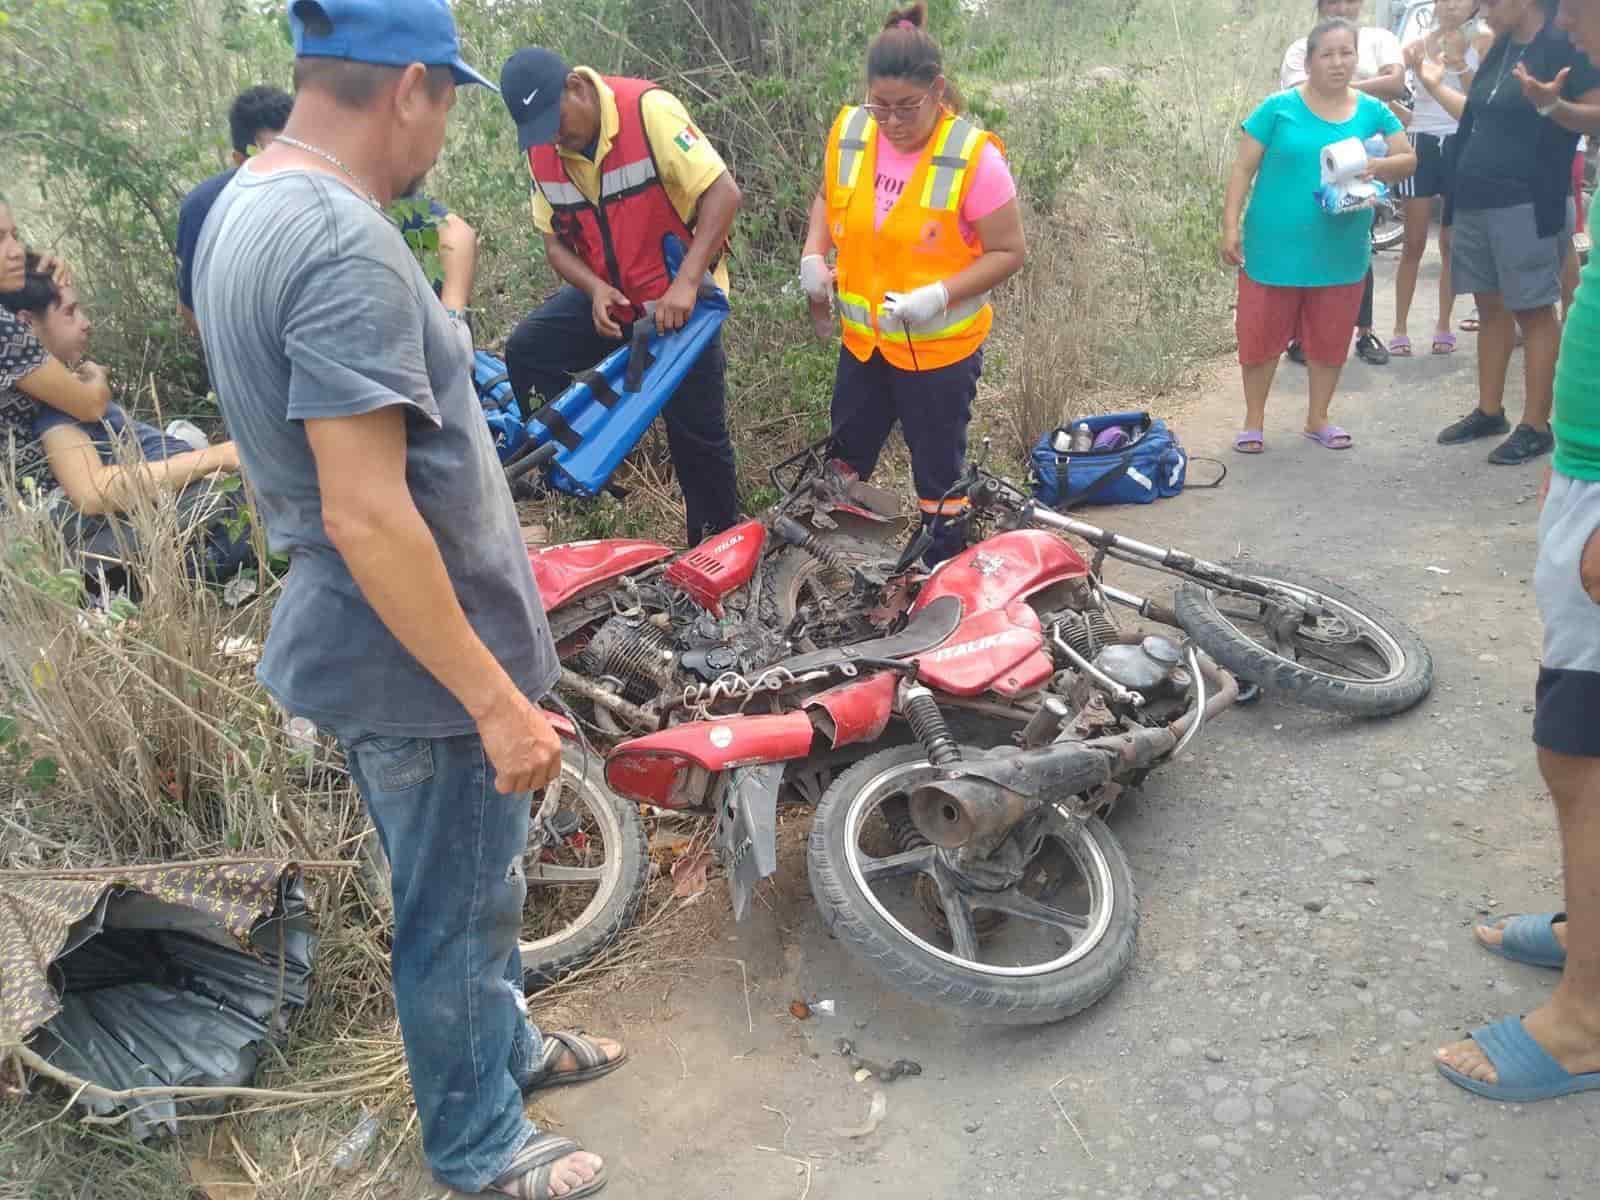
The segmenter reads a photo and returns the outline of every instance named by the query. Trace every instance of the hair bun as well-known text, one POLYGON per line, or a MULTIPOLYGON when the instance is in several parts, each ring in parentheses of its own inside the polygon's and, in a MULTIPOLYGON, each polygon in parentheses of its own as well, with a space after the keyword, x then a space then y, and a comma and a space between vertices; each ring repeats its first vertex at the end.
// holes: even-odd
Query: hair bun
POLYGON ((927 7, 923 0, 905 7, 891 10, 886 19, 883 28, 887 30, 924 30, 927 24, 927 7))

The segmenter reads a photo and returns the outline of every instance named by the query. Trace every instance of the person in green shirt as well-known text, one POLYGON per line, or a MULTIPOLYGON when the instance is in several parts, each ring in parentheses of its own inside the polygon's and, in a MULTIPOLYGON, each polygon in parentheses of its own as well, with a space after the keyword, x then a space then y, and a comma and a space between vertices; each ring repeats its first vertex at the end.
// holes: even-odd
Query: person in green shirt
MULTIPOLYGON (((1523 1016, 1508 1016, 1436 1051, 1436 1067, 1450 1082, 1491 1099, 1526 1102, 1600 1088, 1600 263, 1590 259, 1562 332, 1554 389, 1554 455, 1542 503, 1534 589, 1545 625, 1533 729, 1540 770, 1556 806, 1564 863, 1565 911, 1509 917, 1473 930, 1480 945, 1502 957, 1563 972, 1548 1002, 1523 1016)), ((1557 22, 1590 61, 1600 63, 1600 0, 1562 0, 1557 22)))
POLYGON ((1417 159, 1397 120, 1382 102, 1351 86, 1358 60, 1358 27, 1344 19, 1320 21, 1307 37, 1305 82, 1270 96, 1246 119, 1223 205, 1222 255, 1226 262, 1240 268, 1236 326, 1246 405, 1245 427, 1235 439, 1236 451, 1259 454, 1265 447, 1264 414, 1278 359, 1296 336, 1307 357, 1310 395, 1304 435, 1329 449, 1349 449, 1352 436, 1328 420, 1332 397, 1349 352, 1370 259, 1371 211, 1328 215, 1317 202, 1323 149, 1334 142, 1382 135, 1388 153, 1370 163, 1370 176, 1392 184, 1411 175, 1417 159))

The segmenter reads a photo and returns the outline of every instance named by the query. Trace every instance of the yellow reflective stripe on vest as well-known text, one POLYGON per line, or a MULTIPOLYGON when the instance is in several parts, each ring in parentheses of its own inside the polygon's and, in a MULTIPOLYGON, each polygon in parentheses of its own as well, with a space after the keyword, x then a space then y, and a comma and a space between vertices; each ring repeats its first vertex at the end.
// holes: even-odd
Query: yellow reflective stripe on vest
MULTIPOLYGON (((968 329, 978 318, 989 303, 989 294, 985 293, 952 306, 943 314, 928 321, 910 325, 909 333, 912 341, 930 341, 958 335, 968 329)), ((903 339, 908 331, 905 326, 895 322, 885 326, 885 335, 903 339)))
POLYGON ((923 208, 935 211, 954 211, 959 204, 966 171, 982 136, 975 125, 963 118, 958 118, 946 125, 939 136, 925 181, 921 203, 923 208))
POLYGON ((835 302, 842 324, 856 328, 870 335, 873 331, 871 308, 866 298, 854 295, 840 294, 835 297, 835 302))
POLYGON ((856 185, 874 125, 872 118, 863 107, 856 107, 849 110, 838 145, 838 162, 836 186, 852 191, 856 185))

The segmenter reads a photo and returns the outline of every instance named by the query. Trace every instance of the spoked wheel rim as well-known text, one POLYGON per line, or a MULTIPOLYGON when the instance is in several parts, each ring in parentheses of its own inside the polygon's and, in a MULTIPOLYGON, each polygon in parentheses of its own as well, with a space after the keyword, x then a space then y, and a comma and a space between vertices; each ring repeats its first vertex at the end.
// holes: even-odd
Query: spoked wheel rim
MULTIPOLYGON (((1020 885, 999 892, 973 890, 952 865, 952 854, 924 844, 885 855, 869 853, 861 843, 869 822, 889 801, 908 797, 912 790, 938 776, 938 770, 924 761, 888 767, 867 783, 850 803, 845 830, 845 856, 850 878, 877 915, 922 952, 967 971, 996 977, 1024 978, 1049 974, 1078 962, 1099 947, 1112 921, 1115 882, 1109 861, 1097 843, 1086 835, 1080 822, 1048 809, 1036 833, 1041 846, 1031 854, 1020 885), (984 962, 976 914, 1002 913, 1008 926, 1023 925, 1068 943, 1067 951, 1038 962, 984 962), (932 924, 909 918, 912 908, 891 890, 899 884, 908 895, 916 879, 930 880, 950 931, 948 949, 914 927, 932 924), (1056 850, 1076 869, 1075 903, 1062 903, 1060 881, 1046 901, 1028 891, 1038 865, 1056 850)), ((1005 945, 990 950, 991 958, 1015 952, 1017 939, 1011 936, 1005 945)))
POLYGON ((1407 655, 1398 640, 1380 623, 1351 605, 1300 585, 1254 575, 1253 579, 1287 593, 1313 598, 1323 611, 1321 616, 1299 623, 1290 634, 1287 654, 1282 640, 1271 632, 1270 605, 1253 596, 1235 592, 1209 592, 1210 607, 1236 631, 1276 657, 1327 678, 1365 685, 1389 684, 1400 678, 1407 669, 1407 655))
POLYGON ((551 848, 533 845, 532 837, 523 857, 528 896, 524 907, 524 930, 532 920, 553 928, 541 937, 521 939, 518 947, 524 956, 535 956, 569 938, 574 930, 583 929, 596 920, 620 885, 623 877, 622 828, 605 795, 586 780, 579 764, 562 759, 559 811, 577 816, 579 823, 578 834, 551 848))

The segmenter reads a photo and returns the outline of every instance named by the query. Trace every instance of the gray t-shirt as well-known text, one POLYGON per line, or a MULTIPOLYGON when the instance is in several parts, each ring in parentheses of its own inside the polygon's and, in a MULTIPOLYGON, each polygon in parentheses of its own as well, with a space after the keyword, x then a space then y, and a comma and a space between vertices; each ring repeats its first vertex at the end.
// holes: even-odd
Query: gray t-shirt
POLYGON ((331 176, 301 170, 258 175, 246 167, 220 196, 204 228, 194 261, 195 307, 226 421, 274 549, 289 554, 292 565, 274 614, 257 676, 286 708, 332 729, 439 738, 473 730, 474 724, 460 703, 398 643, 370 606, 324 531, 316 467, 302 421, 358 415, 392 405, 406 406, 408 484, 417 507, 432 532, 461 605, 479 637, 529 699, 542 698, 558 675, 558 663, 515 510, 470 378, 470 353, 395 226, 359 196, 331 176))

